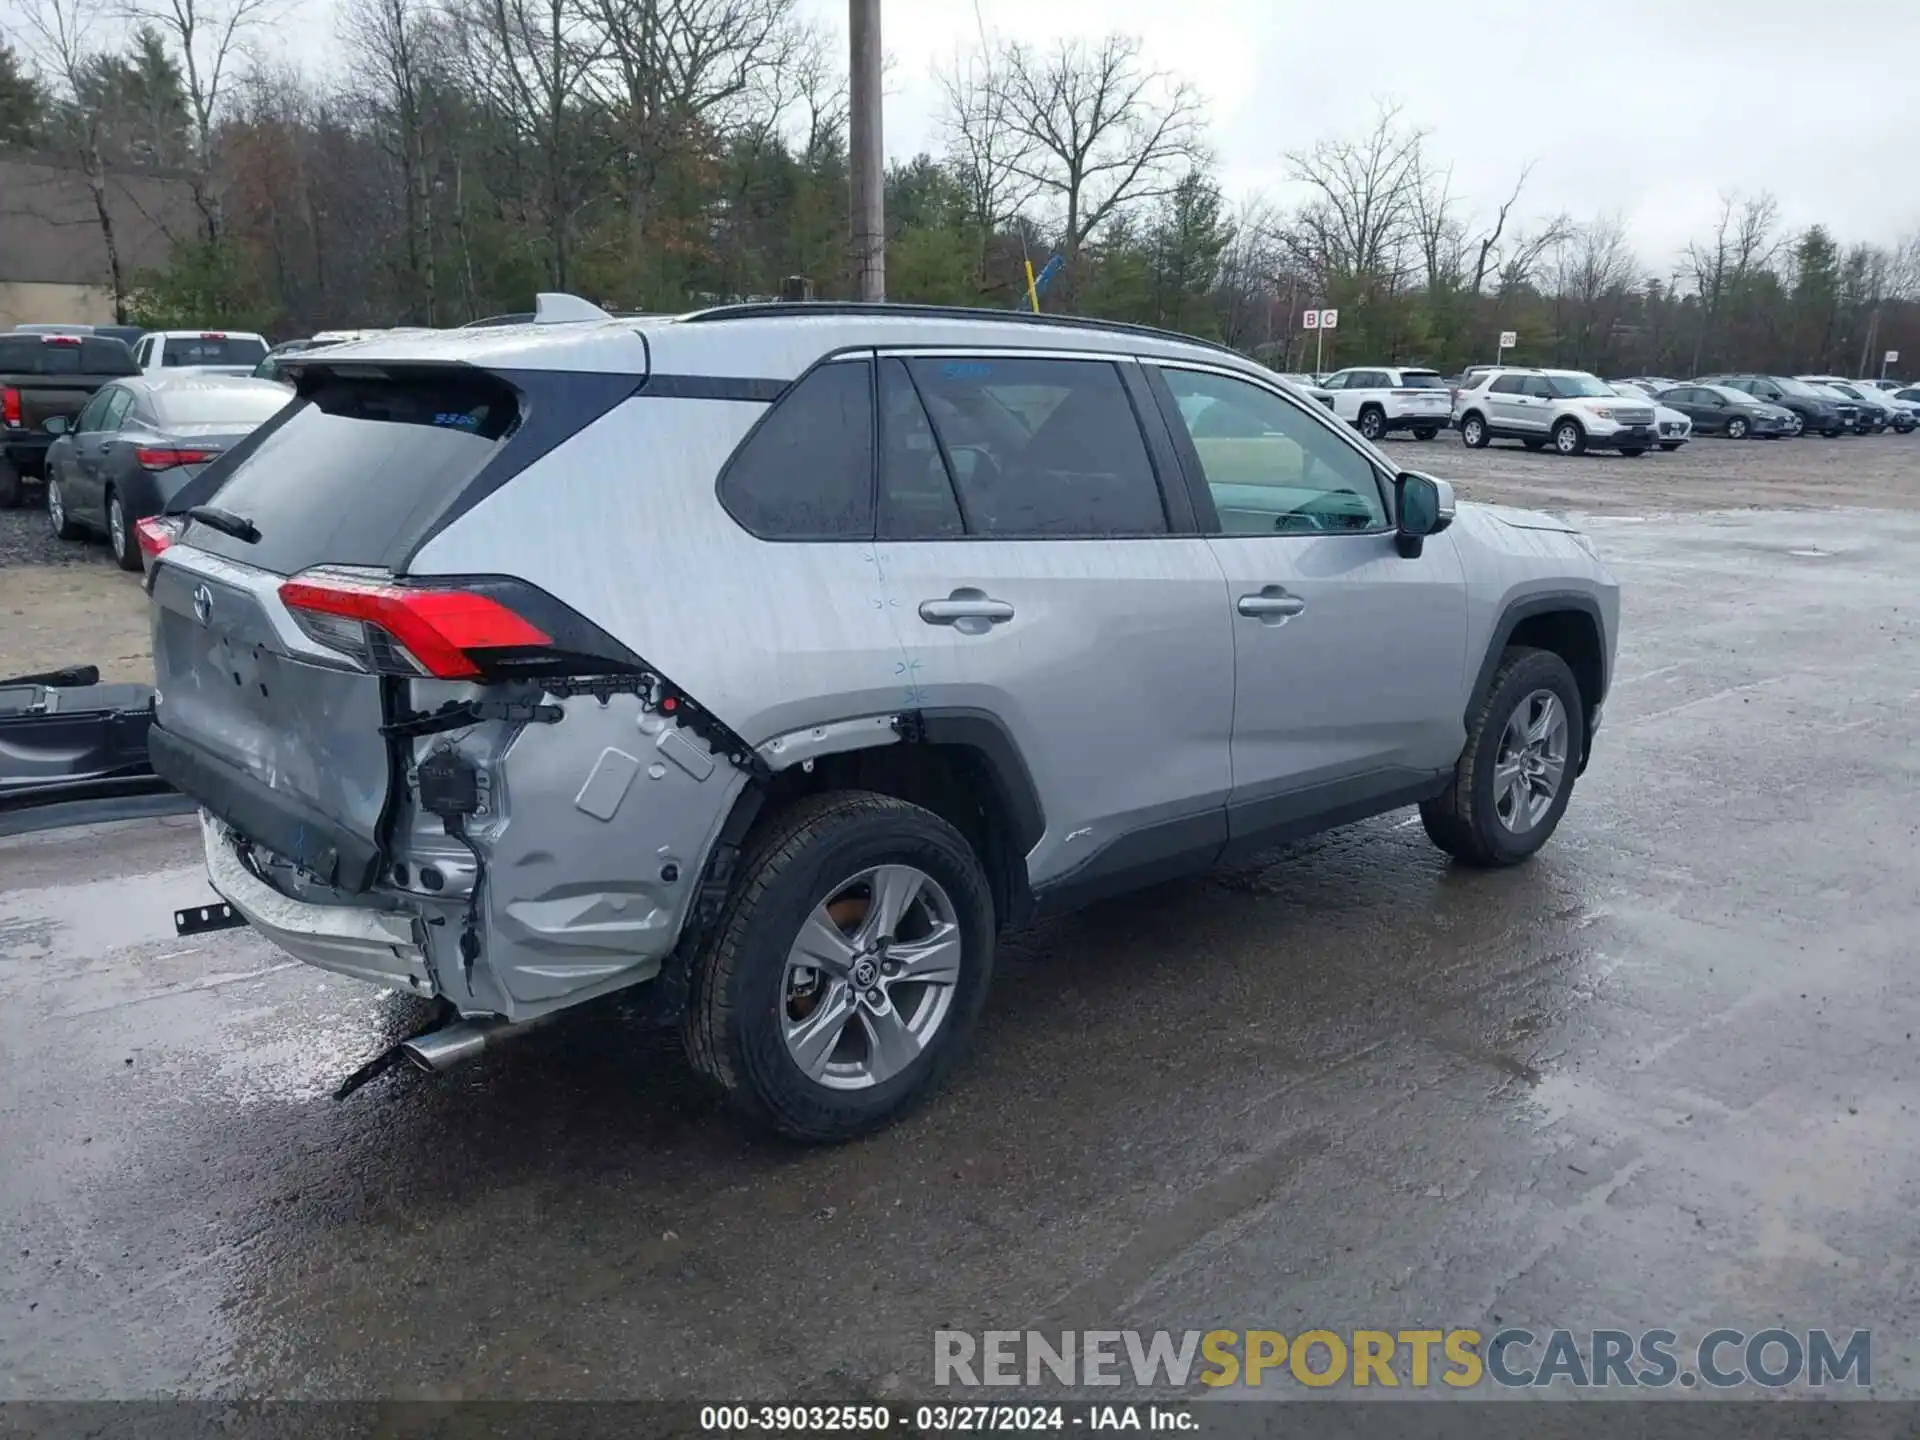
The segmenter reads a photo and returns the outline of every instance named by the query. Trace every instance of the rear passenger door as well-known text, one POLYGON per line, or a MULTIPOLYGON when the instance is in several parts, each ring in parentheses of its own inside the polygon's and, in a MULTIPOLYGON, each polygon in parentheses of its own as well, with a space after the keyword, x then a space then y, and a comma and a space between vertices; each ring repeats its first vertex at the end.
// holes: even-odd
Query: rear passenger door
POLYGON ((1079 898, 1210 863, 1224 841, 1233 699, 1233 641, 1221 572, 1206 540, 1192 533, 1191 505, 1175 468, 1169 437, 1136 362, 1108 354, 918 351, 879 354, 876 372, 878 505, 874 565, 899 647, 898 674, 912 705, 930 714, 989 714, 1003 721, 1030 770, 1044 809, 1044 833, 1027 858, 1035 889, 1066 881, 1079 898))

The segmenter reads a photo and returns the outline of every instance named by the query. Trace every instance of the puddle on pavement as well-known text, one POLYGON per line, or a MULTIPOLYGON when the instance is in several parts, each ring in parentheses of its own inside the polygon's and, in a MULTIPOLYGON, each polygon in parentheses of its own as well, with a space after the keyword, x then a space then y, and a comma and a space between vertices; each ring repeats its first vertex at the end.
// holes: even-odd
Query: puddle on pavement
POLYGON ((218 899, 206 882, 204 866, 197 864, 140 876, 84 880, 0 895, 0 957, 23 958, 55 949, 83 959, 134 944, 175 938, 173 915, 175 909, 218 899))

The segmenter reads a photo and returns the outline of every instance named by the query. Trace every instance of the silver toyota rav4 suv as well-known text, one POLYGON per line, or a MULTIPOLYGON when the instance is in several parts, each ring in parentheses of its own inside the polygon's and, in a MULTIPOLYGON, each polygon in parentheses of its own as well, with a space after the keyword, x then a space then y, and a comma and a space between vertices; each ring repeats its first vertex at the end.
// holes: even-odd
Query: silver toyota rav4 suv
POLYGON ((1579 532, 1543 514, 1455 503, 1447 483, 1407 471, 1251 361, 1183 336, 1097 322, 921 307, 790 303, 617 321, 567 297, 543 297, 547 323, 377 337, 291 360, 297 397, 145 526, 159 693, 150 750, 156 770, 199 803, 211 884, 260 933, 306 963, 439 1000, 442 1023, 399 1052, 437 1070, 525 1022, 642 983, 684 1035, 692 1062, 753 1115, 798 1138, 839 1139, 873 1128, 938 1082, 981 1013, 999 932, 1038 915, 1256 854, 1278 842, 1415 803, 1435 844, 1472 866, 1521 862, 1554 831, 1586 764, 1613 666, 1618 589, 1579 532))

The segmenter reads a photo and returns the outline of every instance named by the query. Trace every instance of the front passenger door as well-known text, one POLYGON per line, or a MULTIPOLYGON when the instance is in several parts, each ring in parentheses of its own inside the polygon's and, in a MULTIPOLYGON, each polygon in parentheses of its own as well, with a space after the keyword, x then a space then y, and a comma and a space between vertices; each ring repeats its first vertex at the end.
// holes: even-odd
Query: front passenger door
POLYGON ((1195 510, 1228 582, 1235 676, 1229 812, 1230 853, 1244 854, 1345 811, 1354 816, 1412 800, 1455 762, 1463 745, 1467 614, 1461 562, 1449 535, 1436 536, 1414 560, 1398 554, 1383 475, 1356 441, 1283 395, 1225 370, 1165 363, 1154 367, 1155 385, 1189 476, 1195 510))

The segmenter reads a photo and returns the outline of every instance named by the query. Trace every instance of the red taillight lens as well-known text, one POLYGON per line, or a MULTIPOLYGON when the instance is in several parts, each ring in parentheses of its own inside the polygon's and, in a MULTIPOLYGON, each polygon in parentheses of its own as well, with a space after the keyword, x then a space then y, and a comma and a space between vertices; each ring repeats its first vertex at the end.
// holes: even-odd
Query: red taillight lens
POLYGON ((228 337, 225 332, 201 332, 198 338, 205 340, 224 340, 228 337))
POLYGON ((136 522, 135 529, 137 541, 144 560, 150 562, 175 543, 184 524, 179 517, 162 515, 145 517, 136 522))
POLYGON ((200 449, 141 447, 136 450, 136 461, 143 469, 158 471, 185 465, 207 463, 220 452, 200 449))
POLYGON ((320 643, 355 658, 373 670, 453 680, 478 678, 483 672, 473 652, 551 646, 552 637, 494 599, 470 591, 417 588, 325 568, 306 572, 281 584, 278 594, 304 632, 320 643))
POLYGON ((42 343, 61 346, 79 346, 81 342, 79 337, 75 336, 59 334, 42 335, 42 343))
POLYGON ((16 429, 22 425, 21 395, 19 389, 10 387, 0 387, 0 423, 16 429))

